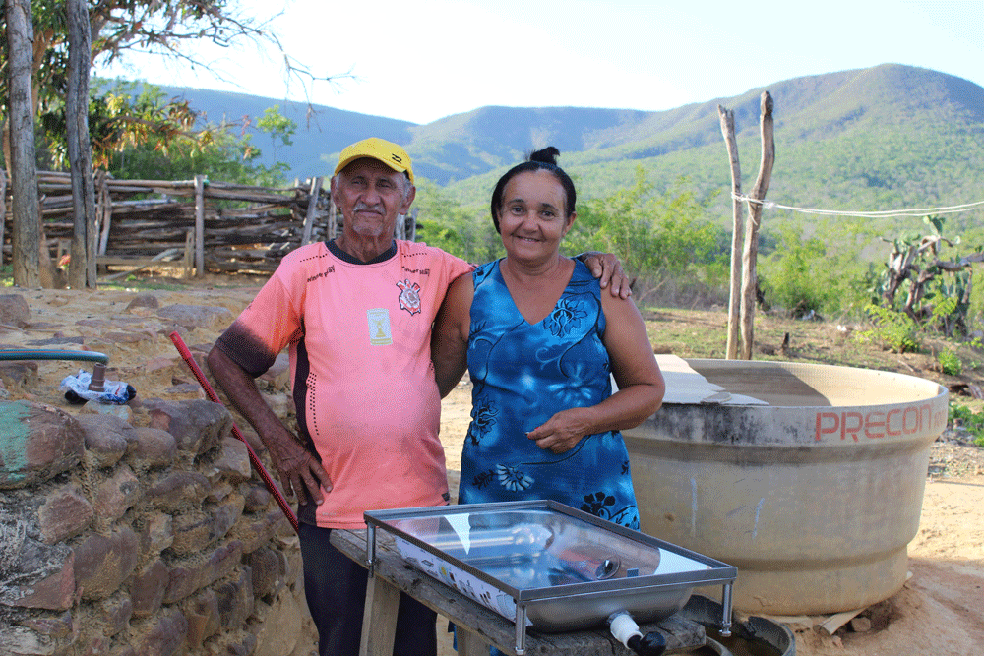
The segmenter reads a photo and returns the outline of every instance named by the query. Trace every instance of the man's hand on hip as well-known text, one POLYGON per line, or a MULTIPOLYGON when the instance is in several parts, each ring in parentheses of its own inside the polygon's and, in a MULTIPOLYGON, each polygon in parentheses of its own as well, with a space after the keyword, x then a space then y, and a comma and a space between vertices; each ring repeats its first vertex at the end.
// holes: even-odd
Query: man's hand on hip
POLYGON ((278 477, 285 494, 289 497, 296 494, 300 503, 304 504, 312 502, 320 506, 324 500, 324 493, 332 490, 332 484, 328 474, 316 457, 301 445, 291 436, 278 439, 268 444, 273 462, 278 472, 278 477))

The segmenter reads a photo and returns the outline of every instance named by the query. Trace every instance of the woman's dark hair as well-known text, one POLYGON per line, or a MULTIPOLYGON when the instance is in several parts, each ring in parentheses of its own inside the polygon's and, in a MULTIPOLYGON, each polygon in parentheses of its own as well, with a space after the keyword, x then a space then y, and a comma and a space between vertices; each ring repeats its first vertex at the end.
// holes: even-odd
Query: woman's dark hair
POLYGON ((543 149, 531 152, 523 163, 516 165, 501 177, 495 187, 492 196, 490 205, 493 222, 497 232, 501 232, 499 221, 499 212, 501 208, 504 190, 509 181, 518 174, 529 171, 545 170, 551 173, 560 183, 565 193, 565 209, 567 218, 574 213, 576 205, 576 190, 573 182, 569 175, 557 165, 556 159, 560 152, 556 147, 548 147, 543 149))

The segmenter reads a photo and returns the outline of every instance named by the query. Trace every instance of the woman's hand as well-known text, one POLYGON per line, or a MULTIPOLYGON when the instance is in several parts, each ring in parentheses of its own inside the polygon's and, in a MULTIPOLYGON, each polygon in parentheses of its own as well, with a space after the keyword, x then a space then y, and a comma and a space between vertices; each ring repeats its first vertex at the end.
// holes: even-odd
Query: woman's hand
POLYGON ((538 447, 558 454, 566 452, 576 446, 584 436, 590 434, 588 417, 589 410, 585 408, 572 408, 555 413, 548 421, 526 434, 527 439, 535 441, 538 447))

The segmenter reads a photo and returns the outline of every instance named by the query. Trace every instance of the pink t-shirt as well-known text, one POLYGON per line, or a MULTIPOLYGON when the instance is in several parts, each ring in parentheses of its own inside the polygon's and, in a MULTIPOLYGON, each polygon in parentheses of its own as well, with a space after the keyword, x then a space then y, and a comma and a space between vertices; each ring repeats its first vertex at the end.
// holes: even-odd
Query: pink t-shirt
POLYGON ((254 300, 215 343, 249 373, 257 377, 268 369, 284 346, 289 346, 291 385, 297 412, 300 438, 314 445, 334 485, 313 518, 313 506, 301 507, 300 519, 328 528, 364 528, 363 511, 368 509, 439 506, 449 501, 444 452, 439 440, 440 398, 430 357, 430 329, 452 280, 472 269, 464 261, 421 243, 398 241, 396 256, 376 264, 352 264, 337 258, 323 242, 290 252, 254 300))

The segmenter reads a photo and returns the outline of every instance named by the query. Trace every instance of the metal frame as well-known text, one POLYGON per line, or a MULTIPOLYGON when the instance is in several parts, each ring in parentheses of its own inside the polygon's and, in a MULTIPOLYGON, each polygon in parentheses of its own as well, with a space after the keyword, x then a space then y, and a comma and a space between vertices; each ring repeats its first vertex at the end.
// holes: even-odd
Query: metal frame
POLYGON ((527 607, 560 598, 608 596, 615 592, 627 590, 667 589, 722 584, 722 617, 719 629, 723 636, 730 635, 732 609, 732 586, 737 574, 736 568, 703 555, 599 518, 577 509, 552 501, 545 500, 484 504, 365 511, 364 516, 368 528, 366 562, 372 576, 377 543, 375 530, 381 529, 414 545, 512 596, 516 603, 516 652, 521 656, 525 653, 525 630, 527 607), (624 578, 539 588, 520 589, 489 575, 483 571, 435 548, 389 523, 394 520, 473 513, 485 511, 526 510, 532 509, 548 510, 582 520, 604 530, 618 534, 652 548, 662 549, 708 566, 707 570, 630 577, 632 585, 627 585, 624 578))

